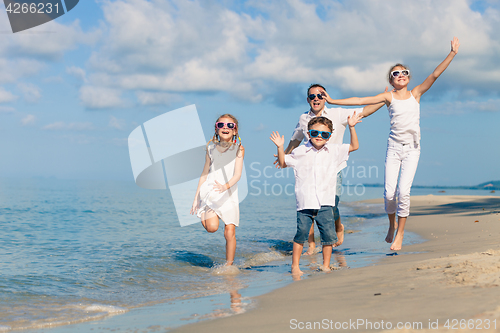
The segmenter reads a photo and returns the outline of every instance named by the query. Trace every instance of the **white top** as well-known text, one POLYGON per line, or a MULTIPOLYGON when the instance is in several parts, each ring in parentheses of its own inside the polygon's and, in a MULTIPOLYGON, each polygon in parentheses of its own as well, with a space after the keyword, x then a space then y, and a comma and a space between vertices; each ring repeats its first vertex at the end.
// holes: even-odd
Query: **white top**
POLYGON ((336 185, 337 175, 341 164, 346 162, 349 156, 349 144, 334 144, 329 142, 319 150, 318 150, 309 142, 304 145, 297 147, 291 154, 285 155, 285 162, 287 166, 294 168, 295 180, 295 190, 297 209, 299 211, 305 209, 320 209, 321 206, 335 206, 336 185))
POLYGON ((207 153, 211 161, 208 175, 206 180, 200 187, 200 207, 196 215, 201 218, 203 213, 211 209, 217 214, 219 218, 223 220, 225 224, 232 224, 239 225, 239 212, 238 185, 237 183, 225 191, 221 193, 214 189, 215 180, 221 184, 225 184, 233 177, 235 169, 235 162, 237 154, 239 150, 239 145, 232 144, 229 148, 224 148, 217 144, 212 143, 208 146, 207 153))
MULTIPOLYGON (((348 124, 347 121, 348 116, 352 116, 355 110, 357 114, 362 112, 364 108, 331 108, 329 109, 325 107, 322 112, 321 116, 324 116, 332 121, 334 130, 328 143, 342 144, 345 131, 348 124)), ((309 139, 307 133, 307 126, 310 119, 314 118, 315 114, 310 110, 300 116, 299 121, 290 140, 297 140, 302 141, 303 139, 306 144, 309 139)), ((348 165, 344 161, 339 169, 339 171, 343 169, 348 165)))
POLYGON ((420 114, 420 105, 413 96, 410 90, 411 97, 405 100, 401 100, 395 99, 391 91, 392 101, 388 108, 390 119, 390 123, 391 127, 390 131, 389 138, 399 143, 414 143, 419 144, 420 140, 420 128, 419 124, 420 114))

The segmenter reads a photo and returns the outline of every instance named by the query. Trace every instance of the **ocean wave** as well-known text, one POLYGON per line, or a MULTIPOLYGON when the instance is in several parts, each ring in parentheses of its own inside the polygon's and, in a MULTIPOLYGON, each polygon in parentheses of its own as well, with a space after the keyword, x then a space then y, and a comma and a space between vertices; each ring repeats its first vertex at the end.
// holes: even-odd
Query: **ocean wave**
POLYGON ((91 312, 105 312, 111 314, 124 313, 128 311, 127 309, 121 307, 109 305, 95 304, 93 304, 84 308, 84 311, 91 312))

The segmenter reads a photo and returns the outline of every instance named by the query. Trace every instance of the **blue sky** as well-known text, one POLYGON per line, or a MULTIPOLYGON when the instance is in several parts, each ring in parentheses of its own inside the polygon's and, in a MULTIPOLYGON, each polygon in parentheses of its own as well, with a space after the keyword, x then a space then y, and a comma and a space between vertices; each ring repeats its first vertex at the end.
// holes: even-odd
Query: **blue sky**
MULTIPOLYGON (((269 139, 270 131, 279 130, 288 142, 300 114, 307 110, 306 89, 312 83, 323 83, 333 97, 367 96, 382 92, 387 84, 386 72, 393 63, 402 62, 409 65, 413 75, 410 89, 421 82, 448 54, 453 35, 461 40, 460 52, 450 66, 421 100, 422 153, 414 185, 472 185, 499 178, 500 70, 500 7, 497 1, 433 0, 403 2, 394 0, 306 1, 252 1, 82 0, 72 11, 56 20, 21 33, 12 34, 4 7, 0 11, 0 133, 2 139, 0 173, 4 177, 54 177, 62 179, 112 179, 133 181, 126 139, 133 129, 151 118, 186 105, 196 104, 207 139, 211 136, 213 123, 218 115, 230 112, 239 118, 241 138, 246 149, 247 174, 252 177, 251 164, 260 169, 272 164, 275 147, 269 139)), ((349 166, 357 172, 371 167, 379 170, 378 176, 359 175, 354 182, 382 183, 385 152, 389 128, 388 110, 384 107, 357 126, 361 149, 350 156, 349 166)), ((184 140, 189 137, 189 118, 183 123, 173 125, 186 128, 186 137, 171 140, 184 140)))

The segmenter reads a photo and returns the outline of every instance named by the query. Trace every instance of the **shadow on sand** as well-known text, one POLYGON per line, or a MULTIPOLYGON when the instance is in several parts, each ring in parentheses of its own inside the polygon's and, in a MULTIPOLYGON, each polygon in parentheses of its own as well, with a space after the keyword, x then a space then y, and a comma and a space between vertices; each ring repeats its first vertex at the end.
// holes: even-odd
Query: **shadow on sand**
POLYGON ((460 214, 467 213, 463 215, 469 216, 486 215, 500 213, 500 198, 478 198, 478 199, 452 203, 428 207, 425 206, 419 207, 412 211, 411 216, 427 215, 456 214, 460 214))

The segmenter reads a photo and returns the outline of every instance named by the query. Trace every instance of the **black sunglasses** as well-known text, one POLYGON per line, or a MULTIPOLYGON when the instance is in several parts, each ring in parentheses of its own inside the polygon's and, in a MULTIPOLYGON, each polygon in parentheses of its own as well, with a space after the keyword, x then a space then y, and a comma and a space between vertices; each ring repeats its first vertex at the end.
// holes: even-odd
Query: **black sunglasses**
POLYGON ((322 100, 323 99, 323 95, 321 94, 310 94, 309 96, 308 94, 308 97, 310 100, 314 100, 316 97, 317 95, 318 99, 322 100))

